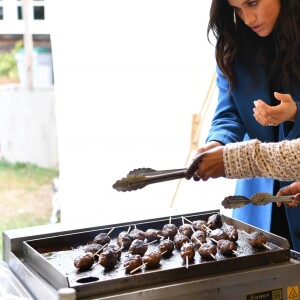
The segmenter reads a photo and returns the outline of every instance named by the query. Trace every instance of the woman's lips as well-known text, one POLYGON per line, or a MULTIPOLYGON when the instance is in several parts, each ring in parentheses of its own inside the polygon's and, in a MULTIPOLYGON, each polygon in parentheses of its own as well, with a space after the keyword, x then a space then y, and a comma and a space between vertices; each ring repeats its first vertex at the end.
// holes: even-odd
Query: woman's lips
POLYGON ((262 26, 263 25, 260 25, 256 26, 251 26, 251 29, 255 32, 259 32, 261 30, 262 26))

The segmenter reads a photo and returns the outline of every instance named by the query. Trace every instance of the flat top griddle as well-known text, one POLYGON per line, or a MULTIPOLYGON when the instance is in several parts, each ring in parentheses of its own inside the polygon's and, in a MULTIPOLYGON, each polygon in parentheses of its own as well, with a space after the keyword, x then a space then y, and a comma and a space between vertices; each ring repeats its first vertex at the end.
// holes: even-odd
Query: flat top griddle
MULTIPOLYGON (((222 222, 236 227, 239 232, 237 255, 226 257, 218 253, 215 261, 204 261, 197 252, 194 260, 186 269, 186 263, 181 257, 179 251, 175 249, 171 257, 162 259, 159 267, 155 269, 144 268, 131 275, 127 274, 122 262, 128 257, 128 252, 124 251, 121 256, 120 260, 113 270, 108 271, 99 265, 86 272, 76 272, 73 262, 76 257, 84 253, 85 246, 92 242, 95 236, 101 232, 107 233, 114 227, 110 235, 112 244, 116 244, 116 239, 120 232, 135 228, 145 231, 150 228, 161 230, 164 225, 170 222, 170 217, 151 220, 143 220, 132 223, 112 224, 88 231, 26 241, 23 243, 25 261, 53 286, 58 289, 64 287, 72 287, 76 289, 79 298, 86 296, 96 295, 159 284, 214 274, 290 260, 290 247, 287 240, 231 218, 221 215, 222 222), (254 231, 262 232, 267 238, 267 248, 258 250, 251 247, 248 242, 247 234, 254 231)), ((178 227, 182 224, 183 217, 191 221, 200 220, 207 220, 212 212, 191 214, 180 216, 171 216, 171 222, 178 227)), ((149 245, 147 253, 157 248, 159 242, 149 245)))

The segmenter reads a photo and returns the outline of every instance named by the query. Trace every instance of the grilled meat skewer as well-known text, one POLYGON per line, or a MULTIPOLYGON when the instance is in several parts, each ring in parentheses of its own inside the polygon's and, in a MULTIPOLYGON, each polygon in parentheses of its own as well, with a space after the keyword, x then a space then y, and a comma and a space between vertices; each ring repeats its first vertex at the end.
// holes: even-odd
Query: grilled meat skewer
POLYGON ((93 253, 88 252, 75 258, 74 263, 75 268, 77 268, 77 270, 81 272, 82 271, 86 271, 90 269, 93 266, 94 262, 95 262, 93 253))
POLYGON ((143 241, 144 240, 135 239, 131 244, 128 251, 133 255, 138 254, 141 256, 143 256, 146 252, 148 249, 148 244, 143 241))
POLYGON ((140 255, 132 255, 125 259, 123 266, 127 270, 125 271, 129 273, 136 269, 142 265, 143 265, 143 261, 140 255))
POLYGON ((221 254, 225 256, 231 256, 232 254, 236 254, 237 246, 237 244, 236 243, 229 240, 219 240, 217 243, 217 247, 221 254))
POLYGON ((173 240, 175 236, 178 232, 178 229, 176 225, 169 223, 170 224, 165 224, 162 229, 162 233, 164 237, 165 238, 167 239, 168 238, 172 240, 173 240))
POLYGON ((169 239, 165 239, 167 240, 162 240, 160 243, 159 247, 159 251, 162 253, 164 253, 163 256, 163 257, 167 257, 171 256, 174 250, 175 246, 173 241, 169 239))

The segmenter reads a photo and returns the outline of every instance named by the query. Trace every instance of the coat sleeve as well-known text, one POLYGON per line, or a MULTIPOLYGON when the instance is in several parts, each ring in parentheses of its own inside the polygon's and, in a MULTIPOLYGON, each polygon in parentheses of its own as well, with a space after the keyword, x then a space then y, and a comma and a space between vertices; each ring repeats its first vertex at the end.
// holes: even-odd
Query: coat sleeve
POLYGON ((300 119, 299 102, 296 102, 298 101, 294 99, 296 103, 297 107, 295 122, 284 122, 282 125, 281 130, 281 134, 282 138, 280 139, 286 139, 290 140, 295 139, 300 137, 300 119))
POLYGON ((219 68, 217 66, 217 74, 216 83, 219 92, 218 97, 218 101, 214 116, 211 125, 206 142, 213 141, 217 141, 223 144, 231 143, 238 141, 242 141, 245 135, 246 131, 245 127, 241 119, 233 98, 230 90, 230 86, 228 81, 219 68))

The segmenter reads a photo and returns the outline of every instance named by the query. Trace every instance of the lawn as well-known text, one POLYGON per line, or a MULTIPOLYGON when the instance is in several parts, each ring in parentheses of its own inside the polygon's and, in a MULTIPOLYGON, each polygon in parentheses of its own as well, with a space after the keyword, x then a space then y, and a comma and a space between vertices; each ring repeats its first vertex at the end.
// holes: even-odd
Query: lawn
POLYGON ((52 210, 52 197, 54 193, 52 187, 52 180, 58 176, 58 170, 42 168, 29 164, 20 164, 22 163, 12 164, 5 162, 7 161, 0 160, 0 199, 1 203, 0 208, 1 217, 0 226, 0 230, 1 234, 0 239, 0 258, 2 258, 2 232, 6 230, 49 224, 52 210))

